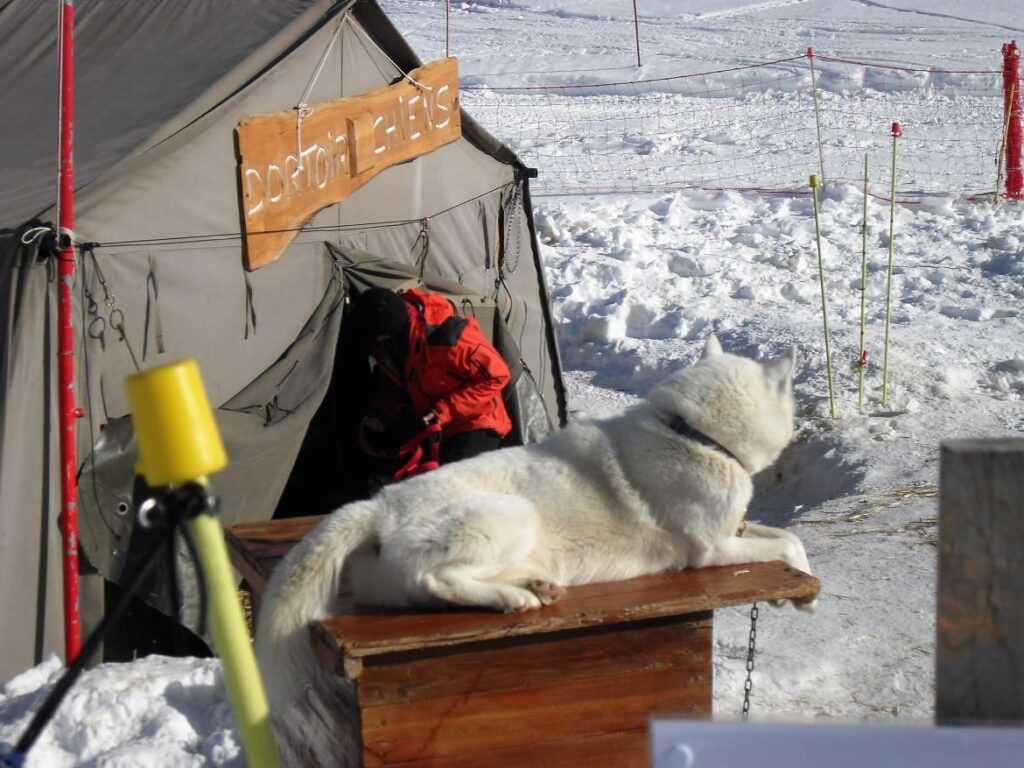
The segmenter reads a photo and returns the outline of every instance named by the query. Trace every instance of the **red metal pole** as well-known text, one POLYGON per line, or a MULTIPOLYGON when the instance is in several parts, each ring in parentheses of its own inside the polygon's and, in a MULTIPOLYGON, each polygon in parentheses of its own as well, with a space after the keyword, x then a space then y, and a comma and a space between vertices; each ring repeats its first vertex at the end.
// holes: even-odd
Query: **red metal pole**
POLYGON ((640 45, 638 19, 637 8, 637 4, 636 0, 633 0, 634 25, 635 29, 635 34, 637 58, 637 67, 642 66, 641 62, 640 45))
POLYGON ((60 522, 63 556, 64 622, 66 664, 72 663, 81 650, 81 633, 79 609, 79 579, 77 493, 76 421, 82 414, 76 405, 74 356, 74 329, 72 321, 72 290, 75 268, 75 254, 73 240, 74 211, 73 202, 73 140, 74 88, 73 31, 74 11, 73 0, 61 0, 60 33, 59 153, 58 227, 58 366, 61 476, 61 507, 60 522))
POLYGON ((1022 137, 1020 72, 1019 74, 1020 50, 1014 40, 1002 46, 1003 57, 1004 105, 1004 120, 1008 126, 1006 133, 1005 157, 1007 174, 1005 187, 1007 196, 1011 198, 1021 198, 1024 187, 1024 175, 1022 175, 1022 137))

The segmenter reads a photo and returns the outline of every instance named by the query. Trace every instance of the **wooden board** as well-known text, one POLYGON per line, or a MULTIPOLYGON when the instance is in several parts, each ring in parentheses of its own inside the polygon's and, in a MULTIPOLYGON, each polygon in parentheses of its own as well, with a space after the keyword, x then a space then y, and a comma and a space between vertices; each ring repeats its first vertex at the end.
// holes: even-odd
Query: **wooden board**
POLYGON ((569 588, 563 598, 554 604, 519 614, 503 614, 481 609, 416 610, 379 608, 356 605, 350 594, 343 597, 340 612, 322 622, 317 635, 326 648, 342 658, 355 659, 378 654, 511 637, 698 613, 720 607, 773 599, 814 597, 820 588, 817 579, 778 562, 676 571, 668 571, 625 581, 583 585, 569 588))
POLYGON ((655 713, 694 717, 710 715, 711 614, 571 632, 444 649, 442 653, 393 654, 375 658, 357 679, 365 766, 416 763, 427 755, 434 759, 499 751, 508 765, 524 765, 524 755, 533 752, 538 741, 572 743, 577 756, 602 762, 606 735, 615 734, 624 742, 620 746, 631 759, 615 764, 646 764, 647 719, 655 713))
POLYGON ((292 110, 246 117, 235 129, 240 205, 247 269, 254 270, 276 259, 317 211, 343 200, 384 170, 426 154, 461 137, 457 61, 448 57, 411 71, 406 79, 363 95, 314 104, 305 111, 292 110))

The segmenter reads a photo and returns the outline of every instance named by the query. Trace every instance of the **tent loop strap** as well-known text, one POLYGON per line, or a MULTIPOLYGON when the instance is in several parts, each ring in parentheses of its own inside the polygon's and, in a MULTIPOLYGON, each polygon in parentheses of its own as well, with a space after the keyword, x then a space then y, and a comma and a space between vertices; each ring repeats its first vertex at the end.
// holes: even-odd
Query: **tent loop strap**
POLYGON ((257 319, 255 307, 253 299, 253 289, 247 272, 243 272, 243 276, 245 284, 245 318, 244 339, 249 340, 251 330, 251 335, 255 336, 257 325, 257 319))
POLYGON ((27 229, 21 236, 21 243, 24 245, 30 245, 52 231, 51 228, 46 226, 38 226, 27 229))
POLYGON ((162 325, 158 301, 159 295, 156 271, 156 265, 151 254, 149 254, 149 271, 147 276, 146 285, 147 294, 144 324, 144 332, 142 357, 145 362, 148 349, 150 322, 152 317, 158 354, 163 354, 165 350, 163 338, 162 325))
POLYGON ((346 12, 338 22, 335 29, 322 54, 315 69, 308 82, 294 109, 296 113, 296 157, 298 164, 298 169, 303 169, 301 132, 301 124, 303 119, 307 118, 313 114, 313 109, 307 101, 326 64, 328 58, 334 46, 340 35, 343 26, 351 12, 346 12))

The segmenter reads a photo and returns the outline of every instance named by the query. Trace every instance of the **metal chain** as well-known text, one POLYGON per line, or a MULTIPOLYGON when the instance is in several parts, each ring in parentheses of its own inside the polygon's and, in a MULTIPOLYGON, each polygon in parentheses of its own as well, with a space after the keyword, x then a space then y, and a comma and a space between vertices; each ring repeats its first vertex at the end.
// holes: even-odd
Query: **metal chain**
POLYGON ((752 606, 750 614, 751 622, 750 628, 746 666, 747 675, 744 686, 744 695, 741 713, 741 717, 743 721, 748 720, 750 705, 750 696, 752 688, 752 672, 754 668, 756 645, 756 625, 759 611, 756 601, 752 606))
POLYGON ((510 217, 505 234, 505 247, 502 255, 501 272, 504 277, 513 274, 518 267, 520 259, 520 225, 522 213, 522 182, 516 182, 513 187, 511 195, 506 205, 507 209, 511 211, 510 217), (510 238, 512 238, 512 248, 509 247, 510 238))

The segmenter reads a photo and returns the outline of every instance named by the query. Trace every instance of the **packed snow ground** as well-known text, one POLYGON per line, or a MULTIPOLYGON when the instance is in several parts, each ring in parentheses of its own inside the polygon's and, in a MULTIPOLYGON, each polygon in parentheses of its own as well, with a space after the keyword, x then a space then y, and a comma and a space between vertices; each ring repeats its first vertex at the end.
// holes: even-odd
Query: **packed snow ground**
MULTIPOLYGON (((896 208, 888 406, 880 405, 890 208, 883 201, 868 199, 868 270, 864 289, 869 357, 863 406, 858 406, 855 361, 860 346, 862 193, 856 186, 836 184, 822 194, 820 220, 837 418, 830 418, 814 216, 809 197, 694 191, 587 197, 542 197, 534 202, 575 417, 615 412, 644 394, 668 369, 694 361, 709 331, 717 331, 728 351, 766 357, 798 343, 798 439, 775 468, 763 474, 750 517, 792 528, 803 540, 823 592, 816 614, 761 606, 751 714, 755 719, 928 722, 933 700, 939 444, 949 437, 1020 435, 1024 425, 1024 208, 940 197, 896 208)), ((1024 6, 1012 0, 965 3, 948 0, 796 0, 639 0, 646 75, 771 59, 811 43, 834 54, 910 65, 991 69, 1000 44, 1024 32, 1024 6)), ((149 658, 124 665, 103 665, 85 675, 35 749, 29 766, 243 765, 216 660, 149 658)), ((591 69, 635 73, 629 0, 522 0, 452 3, 452 49, 469 81, 515 83, 591 69)), ((749 627, 748 608, 717 611, 714 660, 716 718, 735 718, 740 710, 749 627)), ((62 667, 54 657, 0 687, 0 741, 13 742, 62 667)), ((430 0, 388 0, 384 6, 424 59, 444 54, 444 4, 430 0)))

